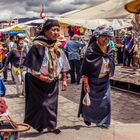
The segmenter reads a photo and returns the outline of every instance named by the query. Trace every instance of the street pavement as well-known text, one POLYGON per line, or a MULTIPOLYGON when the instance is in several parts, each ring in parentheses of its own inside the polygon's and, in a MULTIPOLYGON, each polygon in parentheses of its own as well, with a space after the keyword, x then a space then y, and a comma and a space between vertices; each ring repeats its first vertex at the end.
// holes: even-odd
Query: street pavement
MULTIPOLYGON (((58 135, 51 133, 47 133, 46 129, 43 133, 39 134, 39 133, 32 129, 30 131, 26 132, 20 134, 20 136, 19 140, 140 140, 140 133, 139 135, 140 129, 140 96, 120 91, 112 89, 112 123, 110 128, 108 129, 104 129, 96 127, 94 124, 92 126, 88 127, 84 124, 82 118, 77 118, 77 114, 79 105, 78 105, 80 98, 81 83, 80 85, 73 84, 73 85, 69 84, 68 87, 67 91, 64 92, 60 91, 59 101, 58 116, 58 127, 61 129, 62 133, 58 135)), ((8 105, 8 111, 13 120, 17 122, 22 122, 24 117, 24 98, 20 98, 16 96, 15 85, 13 84, 6 84, 7 88, 6 99, 6 101, 8 105)))

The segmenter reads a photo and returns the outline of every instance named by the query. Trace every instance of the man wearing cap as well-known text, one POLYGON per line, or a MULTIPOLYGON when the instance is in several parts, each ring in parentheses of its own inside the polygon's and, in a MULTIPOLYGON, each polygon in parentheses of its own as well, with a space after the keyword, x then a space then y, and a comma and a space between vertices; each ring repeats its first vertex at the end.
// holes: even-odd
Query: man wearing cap
POLYGON ((101 127, 108 128, 111 122, 111 105, 110 88, 110 84, 109 77, 114 75, 115 66, 114 59, 114 54, 113 50, 109 46, 109 41, 113 36, 113 31, 112 27, 105 25, 99 27, 94 31, 94 35, 96 39, 96 41, 94 38, 94 41, 90 42, 85 55, 82 66, 81 71, 83 78, 83 84, 82 88, 80 104, 78 116, 82 115, 84 119, 84 123, 87 125, 91 125, 91 123, 95 123, 98 127, 101 127), (83 105, 83 102, 82 104, 84 98, 88 93, 90 98, 91 103, 90 106, 83 105))

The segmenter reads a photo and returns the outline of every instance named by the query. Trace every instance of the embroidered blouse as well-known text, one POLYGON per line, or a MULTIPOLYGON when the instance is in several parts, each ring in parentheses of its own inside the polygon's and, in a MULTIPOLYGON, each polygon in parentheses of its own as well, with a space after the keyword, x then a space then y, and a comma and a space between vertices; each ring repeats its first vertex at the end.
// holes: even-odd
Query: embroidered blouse
MULTIPOLYGON (((54 77, 59 77, 59 74, 62 72, 66 72, 70 70, 70 68, 68 60, 66 56, 63 51, 62 49, 61 52, 61 56, 59 58, 58 57, 56 61, 57 65, 57 69, 54 75, 54 77)), ((39 72, 38 72, 34 70, 29 69, 29 72, 33 74, 34 75, 38 75, 42 74, 42 75, 46 76, 50 75, 48 76, 53 76, 49 73, 48 69, 49 61, 48 49, 47 46, 45 49, 45 53, 42 63, 41 67, 39 72)))
POLYGON ((109 72, 109 59, 107 58, 102 57, 103 60, 101 68, 99 75, 99 78, 102 78, 106 76, 109 72))

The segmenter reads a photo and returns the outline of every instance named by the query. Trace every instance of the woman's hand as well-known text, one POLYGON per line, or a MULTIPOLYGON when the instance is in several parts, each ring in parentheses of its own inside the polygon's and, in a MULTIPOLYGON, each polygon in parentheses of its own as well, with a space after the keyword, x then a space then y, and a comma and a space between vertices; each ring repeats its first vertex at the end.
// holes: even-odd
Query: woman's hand
POLYGON ((88 77, 87 76, 83 76, 84 87, 84 91, 87 93, 90 93, 90 88, 88 80, 88 77))
POLYGON ((0 115, 6 112, 7 108, 8 108, 4 99, 0 98, 0 115))
POLYGON ((5 69, 5 67, 3 67, 0 71, 1 74, 5 69))
POLYGON ((47 77, 46 76, 44 81, 47 83, 50 83, 54 81, 54 78, 47 77))
POLYGON ((39 75, 38 78, 42 81, 47 82, 45 83, 50 83, 54 81, 54 78, 48 77, 50 76, 39 75))
POLYGON ((67 75, 64 71, 62 74, 62 91, 66 91, 67 87, 67 75))
POLYGON ((65 81, 62 81, 62 91, 66 91, 67 87, 67 81, 63 80, 65 81))
POLYGON ((89 85, 85 84, 84 85, 84 89, 85 93, 90 93, 90 89, 89 85))

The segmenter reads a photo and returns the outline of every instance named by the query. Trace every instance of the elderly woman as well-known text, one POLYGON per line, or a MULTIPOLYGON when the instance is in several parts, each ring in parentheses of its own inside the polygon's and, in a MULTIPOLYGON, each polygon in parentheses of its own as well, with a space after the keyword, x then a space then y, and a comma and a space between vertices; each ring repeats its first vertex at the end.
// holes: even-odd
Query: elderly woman
POLYGON ((84 119, 85 124, 87 125, 91 125, 91 123, 95 123, 97 126, 102 127, 108 128, 110 124, 111 116, 111 104, 110 89, 110 85, 109 76, 113 76, 115 67, 113 48, 112 50, 110 46, 109 48, 109 41, 113 35, 113 31, 111 27, 109 26, 109 27, 105 25, 102 26, 97 28, 94 33, 96 38, 92 43, 90 40, 90 43, 87 49, 83 62, 82 66, 81 71, 83 78, 83 82, 81 98, 79 112, 78 116, 80 117, 80 113, 84 119), (87 105, 84 105, 83 102, 85 95, 89 95, 90 100, 91 104, 87 105))
POLYGON ((57 123, 57 109, 58 105, 59 83, 59 76, 61 72, 63 78, 62 83, 62 90, 66 90, 67 83, 66 74, 66 73, 70 68, 68 61, 64 53, 59 47, 60 42, 57 45, 57 40, 60 35, 60 28, 59 24, 57 20, 48 19, 44 24, 41 31, 35 39, 34 38, 33 44, 25 60, 24 65, 28 68, 28 72, 25 77, 25 96, 26 100, 25 109, 25 118, 24 122, 30 125, 39 132, 43 132, 43 129, 47 128, 49 132, 53 132, 57 134, 61 132, 59 129, 56 129, 57 123))

